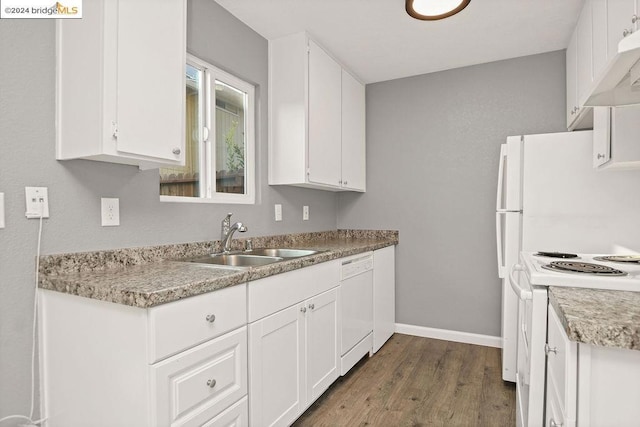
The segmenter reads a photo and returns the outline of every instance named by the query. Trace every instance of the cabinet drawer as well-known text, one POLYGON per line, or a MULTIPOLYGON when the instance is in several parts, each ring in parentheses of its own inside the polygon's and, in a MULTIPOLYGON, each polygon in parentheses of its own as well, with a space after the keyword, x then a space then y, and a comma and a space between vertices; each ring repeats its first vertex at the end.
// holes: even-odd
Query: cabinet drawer
POLYGON ((200 426, 220 413, 232 404, 247 394, 247 330, 246 326, 218 338, 151 366, 151 375, 152 389, 156 393, 154 414, 156 426, 200 426))
POLYGON ((248 397, 245 397, 238 402, 213 419, 202 425, 202 427, 244 427, 248 426, 248 397))
POLYGON ((163 305, 149 309, 149 363, 153 363, 175 354, 246 324, 246 283, 163 305))
POLYGON ((250 282, 248 286, 248 322, 251 323, 330 289, 338 285, 340 272, 340 263, 338 259, 330 261, 250 282))

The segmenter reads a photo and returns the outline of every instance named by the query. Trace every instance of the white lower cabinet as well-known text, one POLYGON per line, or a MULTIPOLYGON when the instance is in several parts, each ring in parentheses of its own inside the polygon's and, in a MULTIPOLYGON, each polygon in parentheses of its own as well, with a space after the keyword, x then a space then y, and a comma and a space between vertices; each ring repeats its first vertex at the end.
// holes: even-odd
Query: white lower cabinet
MULTIPOLYGON (((146 309, 44 290, 39 291, 39 336, 40 342, 43 415, 47 417, 47 427, 123 427, 203 426, 207 427, 286 426, 294 422, 339 376, 341 348, 340 273, 341 262, 337 259, 235 286, 146 309)), ((394 247, 374 251, 374 274, 380 288, 379 326, 381 335, 378 342, 381 346, 392 332, 394 299, 394 247)))
POLYGON ((39 292, 39 319, 43 405, 48 427, 183 426, 219 426, 246 425, 247 416, 246 399, 244 406, 234 406, 247 396, 247 336, 246 285, 242 284, 217 291, 145 309, 43 290, 39 292))
POLYGON ((548 334, 546 351, 547 355, 547 373, 545 425, 549 427, 561 426, 566 427, 576 426, 577 372, 577 343, 570 341, 560 321, 553 308, 549 307, 548 314, 548 334))
POLYGON ((249 365, 250 425, 263 427, 289 425, 338 378, 339 355, 338 336, 340 321, 338 306, 339 261, 335 260, 251 282, 248 289, 249 339, 249 365))
POLYGON ((547 373, 545 425, 549 427, 559 426, 568 427, 628 426, 637 425, 640 418, 640 351, 591 345, 570 341, 554 309, 549 305, 548 316, 547 373))
POLYGON ((391 246, 374 251, 373 294, 373 353, 377 352, 392 335, 395 331, 395 246, 391 246))
POLYGON ((246 326, 234 331, 161 362, 152 365, 151 388, 156 391, 155 408, 155 425, 185 426, 189 425, 200 426, 247 394, 247 339, 246 326))
POLYGON ((251 426, 286 426, 290 424, 338 378, 338 365, 337 332, 338 328, 337 287, 280 311, 249 325, 250 413, 251 426))

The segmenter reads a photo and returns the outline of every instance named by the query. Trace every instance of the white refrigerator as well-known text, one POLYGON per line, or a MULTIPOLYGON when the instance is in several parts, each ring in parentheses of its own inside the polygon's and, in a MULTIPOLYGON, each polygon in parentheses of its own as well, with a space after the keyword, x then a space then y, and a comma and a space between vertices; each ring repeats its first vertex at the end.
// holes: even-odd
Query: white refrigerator
POLYGON ((517 263, 520 251, 552 251, 575 253, 624 253, 640 251, 640 170, 614 171, 597 171, 592 167, 593 131, 581 131, 547 134, 508 137, 506 144, 501 145, 496 214, 498 273, 502 281, 502 376, 505 381, 516 382, 517 314, 517 299, 508 282, 508 272, 513 264, 517 263))

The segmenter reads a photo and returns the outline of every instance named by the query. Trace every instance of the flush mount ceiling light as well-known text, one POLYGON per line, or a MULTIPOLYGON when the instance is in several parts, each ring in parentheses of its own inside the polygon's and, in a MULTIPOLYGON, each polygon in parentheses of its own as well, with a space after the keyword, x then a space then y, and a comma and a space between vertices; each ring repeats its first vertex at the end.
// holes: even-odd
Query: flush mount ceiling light
POLYGON ((416 19, 423 20, 440 20, 456 14, 465 8, 469 4, 471 0, 406 0, 406 10, 409 15, 416 19))

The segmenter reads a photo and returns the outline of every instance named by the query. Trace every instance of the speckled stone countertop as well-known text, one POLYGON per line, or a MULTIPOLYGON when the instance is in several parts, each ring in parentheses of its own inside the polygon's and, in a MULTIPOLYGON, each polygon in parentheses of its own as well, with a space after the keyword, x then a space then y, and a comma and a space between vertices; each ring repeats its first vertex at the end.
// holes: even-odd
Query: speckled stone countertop
MULTIPOLYGON (((398 231, 352 230, 331 231, 259 237, 251 237, 254 247, 302 248, 323 251, 317 254, 244 270, 217 268, 207 265, 175 261, 179 259, 220 252, 220 241, 202 242, 90 252, 41 256, 40 261, 39 288, 105 301, 146 308, 238 284, 297 269, 334 259, 398 244, 398 231)), ((242 249, 245 239, 234 239, 233 249, 242 249)))
POLYGON ((569 338, 576 342, 601 346, 636 350, 640 350, 640 292, 618 291, 561 287, 550 287, 549 297, 550 302, 561 321, 569 338))

